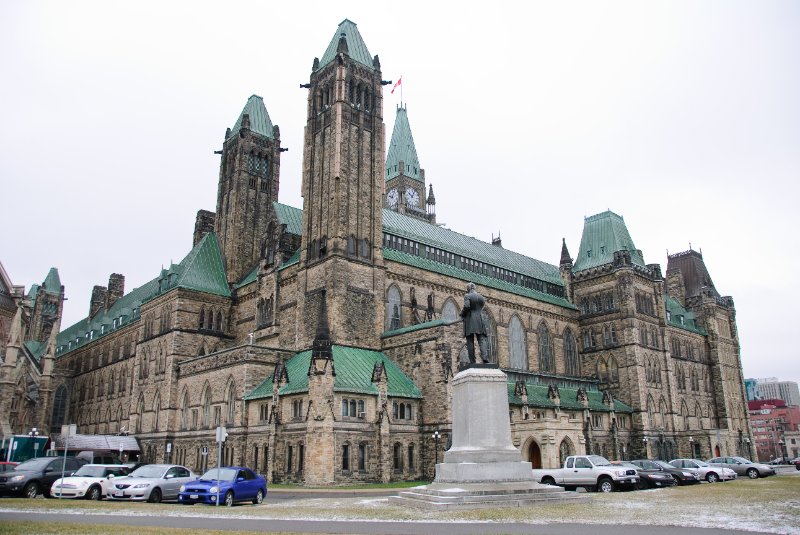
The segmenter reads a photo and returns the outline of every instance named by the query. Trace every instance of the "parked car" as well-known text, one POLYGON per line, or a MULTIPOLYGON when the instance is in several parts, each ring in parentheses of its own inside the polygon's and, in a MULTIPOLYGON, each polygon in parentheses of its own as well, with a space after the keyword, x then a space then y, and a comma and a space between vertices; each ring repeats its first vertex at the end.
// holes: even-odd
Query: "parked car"
POLYGON ((636 487, 641 490, 652 488, 659 488, 675 486, 677 483, 673 476, 656 465, 648 461, 638 464, 627 461, 612 461, 612 465, 628 468, 632 468, 636 470, 639 477, 639 482, 636 487))
POLYGON ((58 479, 53 483, 50 489, 51 496, 61 498, 85 498, 89 500, 99 500, 106 496, 109 488, 115 477, 125 476, 129 473, 127 467, 120 465, 86 464, 80 468, 71 476, 58 479))
POLYGON ((746 476, 752 479, 756 479, 760 477, 765 477, 776 474, 775 470, 770 466, 760 463, 755 463, 748 459, 741 457, 729 457, 717 457, 709 460, 708 464, 717 467, 725 467, 733 470, 737 475, 746 476))
POLYGON ((208 504, 216 504, 218 500, 225 505, 231 507, 235 502, 250 501, 254 504, 261 504, 267 493, 266 480, 248 468, 234 466, 210 469, 197 480, 184 484, 180 489, 179 502, 185 504, 203 503, 208 504))
POLYGON ((694 472, 686 469, 678 468, 661 460, 652 460, 640 459, 631 461, 634 465, 641 466, 649 465, 651 463, 673 476, 678 486, 679 485, 698 484, 701 480, 698 475, 694 472))
POLYGON ((181 485, 197 479, 196 475, 186 467, 178 465, 162 464, 150 464, 141 466, 127 476, 116 478, 109 487, 107 495, 111 500, 145 501, 157 504, 163 500, 177 500, 181 485))
POLYGON ((796 458, 791 460, 791 464, 792 464, 795 466, 796 470, 800 471, 800 457, 798 457, 796 458))
POLYGON ((7 495, 22 496, 34 499, 38 494, 43 493, 48 497, 50 487, 55 480, 64 476, 70 476, 84 464, 82 460, 69 456, 65 457, 40 457, 28 460, 16 466, 13 470, 4 472, 0 476, 0 495, 7 495))
POLYGON ((699 479, 704 479, 711 484, 719 481, 726 481, 736 479, 737 475, 734 471, 722 466, 711 466, 710 464, 698 459, 676 459, 669 462, 674 466, 692 471, 697 474, 699 479))
POLYGON ((11 462, 0 462, 0 473, 10 471, 14 469, 18 464, 19 463, 11 462))

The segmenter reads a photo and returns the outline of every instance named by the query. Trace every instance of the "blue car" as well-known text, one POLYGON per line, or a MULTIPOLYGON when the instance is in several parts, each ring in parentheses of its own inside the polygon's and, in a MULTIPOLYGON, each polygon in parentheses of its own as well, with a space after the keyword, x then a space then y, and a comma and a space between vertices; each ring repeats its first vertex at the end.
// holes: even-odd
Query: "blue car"
POLYGON ((231 506, 236 502, 243 502, 248 501, 254 504, 261 504, 267 492, 265 479, 248 468, 244 467, 222 467, 210 469, 197 480, 188 482, 181 486, 178 498, 179 503, 186 504, 204 503, 214 505, 218 502, 227 506, 231 506))

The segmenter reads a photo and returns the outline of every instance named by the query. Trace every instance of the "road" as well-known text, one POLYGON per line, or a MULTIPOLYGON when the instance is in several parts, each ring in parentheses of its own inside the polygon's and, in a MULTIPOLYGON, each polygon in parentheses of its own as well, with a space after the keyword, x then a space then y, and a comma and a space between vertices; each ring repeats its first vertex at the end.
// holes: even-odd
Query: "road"
POLYGON ((243 531, 279 533, 285 532, 298 533, 369 535, 504 535, 573 535, 577 533, 591 533, 595 535, 640 535, 645 529, 648 535, 674 535, 677 531, 682 535, 752 535, 757 532, 702 528, 623 525, 548 524, 542 525, 519 523, 415 522, 337 521, 286 520, 255 518, 117 515, 95 514, 84 512, 80 514, 17 512, 0 512, 0 523, 11 521, 31 521, 60 522, 80 524, 106 524, 117 525, 243 531))

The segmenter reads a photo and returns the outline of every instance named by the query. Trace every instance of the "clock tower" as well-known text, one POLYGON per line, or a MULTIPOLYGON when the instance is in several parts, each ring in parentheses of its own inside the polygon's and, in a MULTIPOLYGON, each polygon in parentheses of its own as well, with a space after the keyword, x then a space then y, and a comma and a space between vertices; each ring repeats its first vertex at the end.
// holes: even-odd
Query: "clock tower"
POLYGON ((435 222, 435 216, 426 197, 425 172, 420 166, 413 138, 408 120, 406 107, 399 106, 387 157, 385 165, 386 196, 385 207, 415 217, 435 222))
POLYGON ((385 129, 382 114, 384 85, 378 56, 371 57, 354 22, 343 20, 322 57, 314 60, 309 83, 302 86, 308 89, 302 184, 303 204, 303 239, 300 262, 298 308, 298 349, 310 347, 319 315, 327 306, 332 343, 378 348, 383 327, 383 286, 382 218, 385 129))

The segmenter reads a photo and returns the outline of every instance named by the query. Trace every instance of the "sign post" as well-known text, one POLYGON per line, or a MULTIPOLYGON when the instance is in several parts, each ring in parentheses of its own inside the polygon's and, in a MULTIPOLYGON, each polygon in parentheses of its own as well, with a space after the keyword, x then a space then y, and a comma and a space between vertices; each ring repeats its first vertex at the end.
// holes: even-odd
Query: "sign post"
POLYGON ((71 424, 67 425, 62 425, 61 433, 64 438, 64 456, 62 464, 62 472, 60 482, 61 485, 59 495, 60 500, 63 496, 63 481, 65 474, 65 470, 66 460, 68 452, 68 443, 69 437, 76 434, 77 428, 77 424, 71 424))
POLYGON ((220 489, 220 472, 222 460, 222 447, 228 435, 225 426, 218 426, 216 429, 216 439, 218 452, 217 469, 217 489, 216 506, 219 506, 220 497, 219 493, 220 489))

